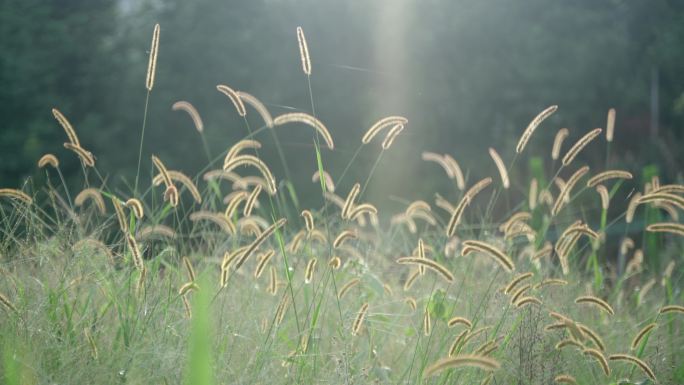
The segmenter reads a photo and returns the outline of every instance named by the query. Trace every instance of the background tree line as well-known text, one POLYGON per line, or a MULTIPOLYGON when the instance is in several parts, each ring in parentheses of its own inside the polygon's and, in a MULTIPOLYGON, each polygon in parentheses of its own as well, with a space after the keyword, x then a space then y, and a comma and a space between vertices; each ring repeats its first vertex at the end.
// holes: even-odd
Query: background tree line
MULTIPOLYGON (((406 175, 429 170, 419 160, 421 151, 449 152, 475 175, 493 172, 483 165, 487 146, 495 147, 510 161, 516 140, 530 119, 548 105, 558 104, 561 109, 545 124, 531 151, 547 159, 555 129, 568 126, 573 140, 594 127, 603 127, 608 108, 617 108, 616 149, 613 164, 625 167, 652 162, 670 179, 681 177, 684 103, 684 2, 660 0, 548 1, 467 0, 322 2, 311 0, 269 0, 238 2, 211 0, 184 1, 40 0, 1 0, 0 5, 0 179, 2 186, 19 186, 29 176, 42 177, 34 163, 45 152, 57 153, 68 180, 81 185, 80 164, 61 147, 66 138, 49 111, 56 106, 72 121, 83 142, 97 157, 98 167, 113 185, 134 179, 146 92, 144 83, 150 39, 155 22, 162 26, 157 78, 150 100, 143 164, 153 152, 166 159, 169 167, 193 175, 208 163, 200 139, 187 116, 170 110, 176 100, 193 102, 203 118, 211 151, 215 156, 247 133, 244 123, 214 86, 221 83, 252 93, 266 103, 274 115, 295 110, 312 112, 306 80, 300 69, 295 30, 301 24, 307 34, 313 62, 312 88, 317 116, 327 124, 336 139, 336 152, 323 154, 333 176, 340 174, 360 143, 360 136, 375 120, 392 113, 408 116, 410 125, 378 167, 385 184, 372 190, 377 193, 401 190, 418 195, 437 188, 438 179, 417 185, 406 175)), ((296 186, 309 186, 315 167, 310 130, 283 126, 277 132, 296 186)), ((366 178, 379 149, 361 151, 349 182, 366 178)), ((263 135, 264 155, 280 179, 285 174, 269 135, 263 135)), ((590 163, 603 164, 605 152, 597 151, 586 155, 590 163)), ((249 119, 253 129, 261 124, 257 117, 249 119)))

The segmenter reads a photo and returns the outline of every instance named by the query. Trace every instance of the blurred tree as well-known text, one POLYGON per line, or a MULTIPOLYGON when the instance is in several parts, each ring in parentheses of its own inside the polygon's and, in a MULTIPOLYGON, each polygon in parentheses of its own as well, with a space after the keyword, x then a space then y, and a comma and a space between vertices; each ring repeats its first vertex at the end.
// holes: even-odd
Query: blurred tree
MULTIPOLYGON (((377 119, 390 114, 406 114, 411 123, 380 164, 385 192, 403 190, 422 195, 444 182, 416 184, 405 178, 406 164, 419 162, 421 150, 451 153, 477 176, 495 171, 478 161, 488 146, 495 146, 506 160, 512 158, 513 144, 532 117, 551 103, 561 107, 529 144, 546 161, 555 128, 569 126, 572 140, 594 127, 604 126, 608 107, 618 108, 616 136, 620 156, 614 160, 626 166, 664 161, 663 172, 674 179, 684 162, 673 143, 681 143, 684 120, 684 50, 684 3, 662 0, 547 1, 405 0, 330 2, 299 0, 228 2, 218 0, 119 2, 112 0, 73 0, 69 1, 3 0, 0 4, 0 107, 3 118, 0 134, 0 178, 2 185, 15 186, 35 169, 34 163, 43 152, 57 152, 70 174, 78 175, 78 162, 60 146, 65 137, 49 112, 55 105, 71 119, 86 146, 98 157, 98 165, 113 184, 134 177, 145 98, 144 82, 148 49, 154 23, 162 24, 157 79, 150 101, 143 164, 149 166, 149 155, 156 152, 174 168, 193 175, 207 164, 201 141, 187 116, 170 110, 176 100, 190 100, 201 113, 212 152, 215 156, 247 133, 247 128, 215 86, 222 83, 253 94, 265 102, 274 115, 295 110, 312 112, 307 83, 299 65, 295 27, 304 26, 313 60, 312 87, 317 115, 332 129, 337 144, 335 153, 323 152, 327 168, 338 177, 359 144, 361 133, 377 119), (659 138, 647 138, 651 111, 652 72, 658 72, 659 138)), ((300 127, 277 128, 295 184, 317 188, 308 181, 315 169, 310 131, 300 127)), ((365 179, 377 155, 377 146, 362 151, 347 183, 365 179)), ((258 136, 265 143, 262 153, 280 179, 285 175, 268 132, 258 136)), ((604 152, 586 152, 584 160, 603 165, 604 152)), ((256 114, 247 114, 252 130, 262 126, 256 114)))
POLYGON ((0 134, 0 179, 3 186, 13 186, 36 170, 35 163, 44 152, 57 153, 68 174, 76 172, 79 163, 72 157, 68 157, 62 146, 67 138, 52 116, 51 108, 56 107, 72 121, 85 146, 97 147, 95 143, 97 130, 106 130, 109 116, 106 107, 110 100, 109 92, 116 79, 109 76, 119 61, 114 54, 116 48, 112 37, 116 35, 116 0, 80 0, 60 1, 22 0, 3 0, 0 5, 0 114, 3 118, 0 134))

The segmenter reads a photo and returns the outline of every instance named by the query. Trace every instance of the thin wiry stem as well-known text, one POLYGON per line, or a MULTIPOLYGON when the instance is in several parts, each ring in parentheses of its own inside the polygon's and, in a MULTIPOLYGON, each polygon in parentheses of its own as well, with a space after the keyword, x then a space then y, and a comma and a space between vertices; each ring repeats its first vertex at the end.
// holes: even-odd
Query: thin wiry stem
POLYGON ((69 190, 62 173, 60 168, 59 165, 56 169, 59 176, 61 182, 64 188, 67 199, 69 204, 72 209, 73 207, 73 202, 71 198, 69 190))
POLYGON ((200 133, 201 138, 203 145, 204 150, 207 156, 208 161, 211 162, 212 160, 209 146, 207 141, 206 138, 203 133, 200 133))
POLYGON ((134 186, 134 193, 137 197, 138 193, 138 186, 140 171, 141 164, 142 154, 144 139, 148 110, 150 91, 148 90, 146 97, 142 126, 141 133, 139 151, 139 155, 136 174, 134 186))
POLYGON ((359 196, 363 195, 375 171, 381 160, 385 150, 382 150, 380 154, 378 156, 371 169, 368 176, 365 181, 363 186, 359 194, 359 196))

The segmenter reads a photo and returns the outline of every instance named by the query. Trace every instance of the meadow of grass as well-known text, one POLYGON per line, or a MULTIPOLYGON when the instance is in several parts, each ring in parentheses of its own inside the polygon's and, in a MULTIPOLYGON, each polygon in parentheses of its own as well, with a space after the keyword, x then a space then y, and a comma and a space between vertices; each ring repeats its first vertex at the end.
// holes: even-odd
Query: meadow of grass
MULTIPOLYGON (((70 156, 79 156, 83 165, 83 190, 68 190, 55 156, 47 154, 37 163, 46 173, 44 182, 29 180, 21 189, 0 189, 0 354, 1 379, 5 384, 262 384, 299 383, 362 384, 371 383, 488 384, 684 384, 684 311, 681 288, 684 229, 678 218, 684 208, 684 185, 662 181, 648 169, 628 171, 608 162, 586 169, 582 151, 613 151, 614 111, 609 112, 605 130, 588 130, 582 139, 564 142, 567 131, 553 130, 542 122, 557 109, 554 105, 541 112, 524 132, 509 162, 492 148, 476 161, 494 163, 500 172, 480 181, 467 177, 452 156, 425 152, 422 159, 435 165, 434 173, 449 180, 450 190, 406 204, 402 213, 380 212, 363 197, 370 179, 383 177, 372 172, 363 180, 350 180, 355 155, 340 176, 326 173, 326 154, 335 137, 317 117, 310 80, 312 66, 302 29, 296 30, 311 103, 307 112, 274 117, 251 95, 218 86, 251 134, 221 154, 211 156, 205 142, 204 151, 211 160, 200 174, 189 176, 165 166, 183 161, 143 157, 145 122, 141 131, 139 170, 154 170, 152 185, 139 184, 140 171, 128 189, 112 188, 64 115, 52 111, 65 132, 70 156), (284 152, 276 140, 276 149, 261 148, 259 135, 273 135, 284 123, 312 129, 314 178, 325 204, 301 209, 283 156, 284 179, 274 175, 260 159, 259 151, 284 152), (558 131, 554 147, 541 151, 527 142, 558 131), (517 172, 530 157, 531 173, 517 172), (640 192, 625 187, 637 181, 640 192), (257 129, 248 124, 263 121, 257 129)), ((383 154, 411 123, 396 115, 377 122, 361 140, 358 148, 383 154)), ((146 84, 149 99, 154 85, 159 29, 155 29, 146 84)), ((189 102, 173 106, 190 114, 204 141, 201 119, 189 102)))

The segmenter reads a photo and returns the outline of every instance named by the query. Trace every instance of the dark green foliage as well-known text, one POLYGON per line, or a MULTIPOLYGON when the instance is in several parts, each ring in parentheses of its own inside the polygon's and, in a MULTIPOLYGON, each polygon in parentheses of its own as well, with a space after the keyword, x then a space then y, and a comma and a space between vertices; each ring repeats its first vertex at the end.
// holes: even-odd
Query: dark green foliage
MULTIPOLYGON (((572 139, 603 121, 608 108, 617 107, 616 141, 639 154, 640 160, 664 161, 663 175, 673 179, 682 162, 681 154, 663 143, 681 141, 680 125, 684 122, 682 61, 684 6, 676 2, 658 1, 553 2, 461 1, 414 2, 366 4, 301 1, 232 3, 212 0, 133 4, 104 0, 55 2, 6 0, 0 8, 0 113, 3 118, 0 134, 0 179, 3 185, 19 186, 43 152, 55 152, 61 159, 68 180, 79 170, 77 159, 60 147, 65 137, 49 112, 55 105, 72 121, 87 148, 95 154, 102 169, 116 169, 110 183, 122 184, 121 175, 132 181, 138 149, 129 144, 138 140, 145 96, 144 81, 149 42, 155 22, 162 25, 157 80, 150 101, 150 115, 143 157, 153 153, 181 155, 185 163, 168 165, 190 174, 198 171, 205 160, 200 154, 202 142, 183 113, 170 111, 171 103, 183 99, 195 104, 205 122, 207 139, 214 154, 244 135, 240 120, 214 88, 220 82, 254 94, 266 103, 274 115, 294 109, 310 110, 307 91, 299 76, 295 26, 302 25, 307 32, 313 64, 312 85, 316 101, 316 112, 333 131, 339 150, 329 156, 330 171, 340 174, 338 158, 347 160, 361 133, 378 118, 401 111, 409 117, 411 126, 405 135, 413 147, 452 153, 460 163, 475 156, 483 146, 507 147, 537 112, 551 103, 561 107, 532 140, 531 146, 549 146, 552 137, 549 128, 568 125, 572 139), (658 136, 648 140, 653 73, 658 72, 658 136), (390 33, 401 35, 401 47, 390 33), (644 148, 644 139, 655 144, 644 148)), ((304 183, 316 169, 308 131, 289 127, 279 134, 290 169, 302 171, 293 174, 293 184, 310 187, 298 193, 310 198, 317 188, 304 183)), ((398 189, 419 189, 408 181, 396 180, 392 185, 398 189)), ((392 164, 408 154, 390 153, 385 163, 392 164)), ((254 112, 248 116, 253 130, 262 124, 254 112)), ((377 171, 398 178, 385 164, 377 171)), ((353 170, 360 175, 371 169, 372 157, 366 167, 353 170)), ((276 154, 263 154, 266 162, 277 160, 276 154)), ((603 154, 595 153, 592 163, 603 161, 603 154)), ((633 162, 629 151, 623 160, 633 162)))

